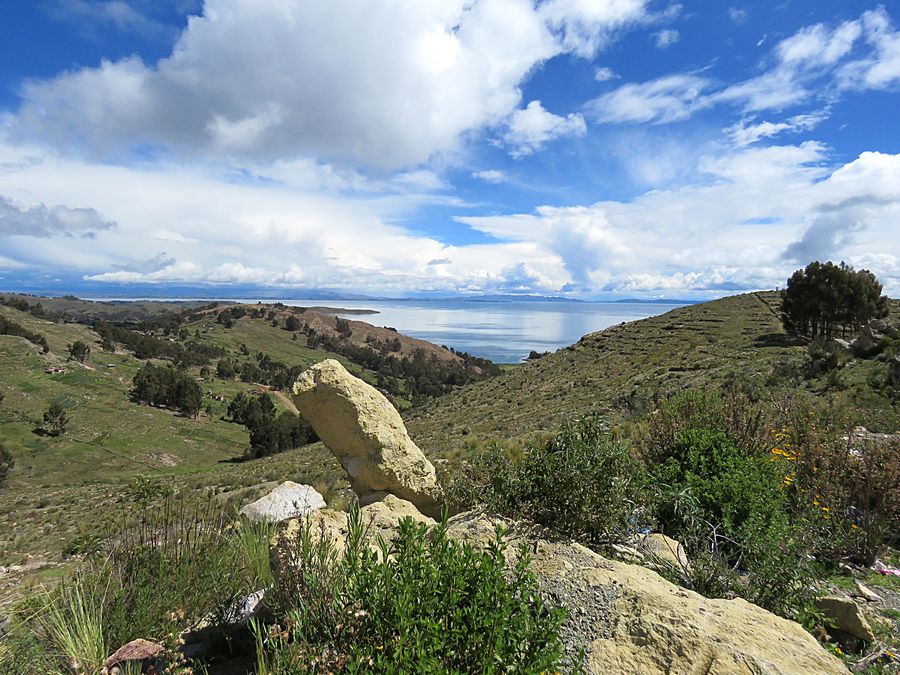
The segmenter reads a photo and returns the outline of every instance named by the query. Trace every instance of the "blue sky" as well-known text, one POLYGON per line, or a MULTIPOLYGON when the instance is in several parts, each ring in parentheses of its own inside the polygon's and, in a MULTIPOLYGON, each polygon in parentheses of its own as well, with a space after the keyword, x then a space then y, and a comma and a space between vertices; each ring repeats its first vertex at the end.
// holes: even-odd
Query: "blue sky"
POLYGON ((893 295, 900 293, 900 19, 896 5, 832 0, 768 2, 663 2, 643 0, 385 0, 374 3, 327 0, 37 0, 4 7, 0 35, 0 288, 52 292, 143 294, 168 289, 322 289, 376 295, 512 293, 561 294, 579 298, 701 298, 780 285, 792 270, 814 259, 842 260, 874 271, 893 295))

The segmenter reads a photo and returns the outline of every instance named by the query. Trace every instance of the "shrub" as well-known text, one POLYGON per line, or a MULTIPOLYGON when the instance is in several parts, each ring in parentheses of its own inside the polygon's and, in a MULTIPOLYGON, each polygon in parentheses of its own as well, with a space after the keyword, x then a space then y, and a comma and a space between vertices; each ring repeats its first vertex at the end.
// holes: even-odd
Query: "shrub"
POLYGON ((65 432, 68 420, 65 410, 60 404, 54 402, 48 407, 43 416, 43 422, 42 429, 45 434, 52 436, 59 436, 65 432))
POLYGON ((710 597, 729 597, 737 595, 788 618, 803 619, 808 612, 812 594, 810 588, 818 572, 806 559, 813 542, 800 514, 793 511, 788 490, 792 453, 777 445, 763 408, 741 396, 688 393, 669 399, 652 418, 642 449, 654 487, 653 512, 662 531, 684 543, 693 566, 686 574, 687 585, 710 597))
POLYGON ((281 582, 283 595, 290 603, 284 631, 257 629, 259 673, 306 673, 313 667, 324 672, 538 672, 555 670, 562 656, 559 632, 565 612, 543 606, 535 578, 529 570, 527 550, 520 549, 515 563, 507 564, 502 530, 484 550, 449 539, 444 522, 429 533, 424 525, 405 518, 400 524, 397 538, 391 546, 380 539, 377 553, 365 543, 359 510, 352 509, 344 556, 337 555, 334 541, 307 524, 293 545, 291 571, 281 582))
POLYGON ((745 454, 722 430, 694 428, 679 432, 667 461, 652 470, 652 479, 658 490, 655 506, 655 513, 664 533, 677 538, 697 520, 718 531, 722 538, 718 549, 734 562, 740 552, 739 548, 730 555, 730 541, 739 542, 746 538, 745 530, 752 527, 757 533, 770 527, 784 524, 787 519, 787 499, 782 487, 782 468, 777 464, 759 457, 745 454), (690 493, 694 499, 691 509, 682 509, 679 497, 684 491, 690 493))
POLYGON ((807 349, 808 356, 807 371, 807 376, 813 378, 825 373, 829 373, 846 365, 850 357, 849 352, 835 341, 821 338, 817 338, 810 343, 807 349))
POLYGON ((0 441, 0 488, 4 485, 9 474, 14 465, 14 459, 11 454, 2 441, 0 441))
POLYGON ((577 421, 566 423, 556 437, 547 442, 526 447, 520 460, 514 462, 497 446, 492 446, 475 460, 471 471, 451 487, 451 493, 461 505, 471 506, 480 503, 502 515, 527 519, 599 547, 624 540, 639 524, 644 475, 639 464, 631 458, 625 445, 611 433, 604 418, 591 416, 577 421))
POLYGON ((899 533, 900 508, 900 443, 896 439, 872 437, 854 432, 850 421, 815 413, 797 403, 784 407, 786 441, 790 443, 793 471, 789 478, 797 512, 807 518, 809 526, 817 535, 816 555, 822 560, 835 563, 846 557, 863 564, 870 565, 892 540, 896 541, 899 533))

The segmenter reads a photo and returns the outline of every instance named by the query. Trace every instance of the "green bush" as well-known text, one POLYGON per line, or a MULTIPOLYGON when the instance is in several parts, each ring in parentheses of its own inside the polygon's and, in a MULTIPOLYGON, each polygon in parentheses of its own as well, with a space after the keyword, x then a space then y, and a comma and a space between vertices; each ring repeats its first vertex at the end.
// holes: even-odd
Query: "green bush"
MULTIPOLYGON (((787 498, 782 487, 783 471, 779 464, 760 457, 750 456, 740 450, 724 431, 698 428, 680 431, 667 460, 652 471, 652 479, 658 490, 654 512, 665 534, 677 537, 696 520, 718 529, 724 540, 741 538, 745 528, 759 529, 782 524, 787 521, 787 498), (680 495, 686 491, 694 497, 692 509, 681 508, 680 495)), ((728 551, 727 543, 721 548, 728 551)))
POLYGON ((290 603, 284 630, 257 628, 257 673, 356 672, 504 672, 537 673, 556 669, 562 656, 559 632, 565 612, 544 606, 524 548, 519 550, 515 563, 507 564, 502 531, 484 550, 448 538, 445 522, 432 530, 407 518, 400 523, 397 539, 390 546, 380 539, 378 552, 366 545, 359 510, 353 509, 344 554, 338 557, 334 541, 307 525, 292 545, 293 565, 280 583, 283 597, 290 603))
POLYGON ((451 486, 450 493, 462 506, 482 505, 502 515, 526 519, 581 540, 595 548, 625 540, 641 523, 645 475, 640 466, 630 455, 624 443, 614 437, 604 419, 597 415, 564 424, 558 435, 546 443, 529 445, 516 462, 497 446, 491 447, 474 460, 470 471, 451 486))
POLYGON ((773 444, 778 440, 762 407, 741 397, 688 393, 672 398, 651 418, 650 429, 644 441, 643 454, 648 461, 653 488, 653 512, 660 530, 683 543, 693 564, 686 577, 687 585, 709 597, 742 597, 782 616, 800 620, 807 616, 812 594, 810 588, 818 572, 808 561, 815 539, 806 512, 798 511, 790 487, 793 454, 773 444))
POLYGON ((833 340, 822 338, 817 338, 810 343, 807 348, 808 359, 807 366, 807 377, 812 378, 829 373, 845 366, 850 359, 849 351, 833 340))

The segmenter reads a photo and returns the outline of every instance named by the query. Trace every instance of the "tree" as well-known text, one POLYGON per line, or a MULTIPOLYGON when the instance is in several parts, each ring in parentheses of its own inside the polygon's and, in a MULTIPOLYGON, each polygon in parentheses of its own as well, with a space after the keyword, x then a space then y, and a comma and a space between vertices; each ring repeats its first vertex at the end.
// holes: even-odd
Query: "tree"
POLYGON ((83 363, 90 354, 91 349, 88 344, 80 340, 77 340, 69 346, 69 351, 70 359, 83 363))
POLYGON ((335 323, 335 328, 338 333, 340 339, 345 339, 349 338, 352 334, 352 328, 348 320, 339 318, 336 318, 335 323))
POLYGON ((14 460, 10 452, 6 448, 3 442, 0 440, 0 488, 4 484, 10 472, 14 465, 14 460))
POLYGON ((832 338, 838 330, 843 337, 849 330, 852 334, 874 319, 885 317, 888 312, 887 297, 882 295, 882 286, 871 272, 865 269, 857 271, 843 262, 839 265, 829 262, 823 263, 816 261, 797 271, 788 279, 786 288, 782 292, 781 313, 783 325, 788 333, 813 338, 821 337, 832 338))
POLYGON ((59 436, 64 433, 68 420, 65 410, 59 403, 53 402, 49 407, 43 416, 43 429, 45 433, 51 436, 59 436))
POLYGON ((199 412, 202 401, 202 393, 198 384, 190 375, 171 366, 157 366, 150 363, 145 363, 135 376, 133 381, 132 398, 135 402, 140 402, 155 406, 167 407, 177 410, 186 416, 195 417, 199 412))
POLYGON ((293 332, 299 330, 301 326, 299 319, 295 316, 291 315, 292 316, 288 316, 285 322, 285 330, 293 332))

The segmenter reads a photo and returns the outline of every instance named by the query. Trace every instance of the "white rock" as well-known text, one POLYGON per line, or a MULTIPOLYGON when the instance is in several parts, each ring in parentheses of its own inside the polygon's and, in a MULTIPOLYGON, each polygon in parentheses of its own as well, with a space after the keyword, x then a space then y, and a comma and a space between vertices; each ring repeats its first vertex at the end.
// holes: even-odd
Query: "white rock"
POLYGON ((276 522, 287 519, 303 516, 325 506, 325 499, 311 486, 298 484, 291 481, 286 481, 258 500, 245 506, 240 510, 240 514, 254 521, 263 521, 276 522))

